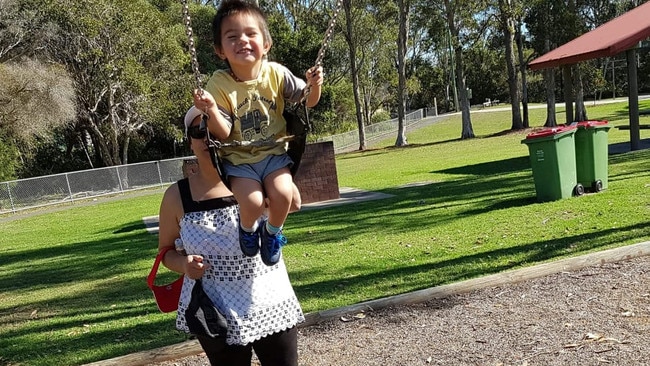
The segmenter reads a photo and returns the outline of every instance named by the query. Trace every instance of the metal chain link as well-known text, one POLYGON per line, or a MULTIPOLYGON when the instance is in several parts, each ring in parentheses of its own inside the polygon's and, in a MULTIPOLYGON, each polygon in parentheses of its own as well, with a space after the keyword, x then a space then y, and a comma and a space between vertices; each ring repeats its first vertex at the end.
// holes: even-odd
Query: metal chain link
POLYGON ((193 71, 195 79, 195 86, 202 94, 201 80, 201 76, 198 63, 197 54, 194 41, 193 32, 191 25, 191 18, 189 12, 189 8, 187 0, 181 0, 186 33, 188 39, 189 51, 191 58, 191 64, 193 71))
POLYGON ((329 43, 333 34, 334 29, 338 15, 342 7, 343 0, 337 0, 337 1, 332 17, 330 21, 320 48, 318 54, 315 64, 315 66, 321 66, 324 56, 326 51, 329 46, 329 43))
MULTIPOLYGON (((335 8, 327 28, 322 42, 315 63, 315 67, 321 66, 326 51, 329 46, 334 29, 337 19, 339 13, 342 7, 343 0, 337 0, 335 8)), ((311 92, 311 84, 305 90, 301 98, 301 103, 304 103, 307 99, 311 92)))

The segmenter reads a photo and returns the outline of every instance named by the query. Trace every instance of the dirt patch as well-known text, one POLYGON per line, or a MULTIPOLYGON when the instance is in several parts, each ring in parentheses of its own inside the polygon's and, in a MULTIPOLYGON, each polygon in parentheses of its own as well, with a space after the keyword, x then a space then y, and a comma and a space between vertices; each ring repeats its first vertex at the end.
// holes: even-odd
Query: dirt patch
MULTIPOLYGON (((347 366, 400 365, 650 365, 650 257, 646 256, 621 262, 604 264, 570 272, 564 272, 524 282, 479 290, 417 305, 385 309, 349 315, 300 330, 299 343, 300 364, 305 366, 336 365, 347 366)), ((204 354, 156 364, 160 366, 196 366, 209 364, 204 354)))

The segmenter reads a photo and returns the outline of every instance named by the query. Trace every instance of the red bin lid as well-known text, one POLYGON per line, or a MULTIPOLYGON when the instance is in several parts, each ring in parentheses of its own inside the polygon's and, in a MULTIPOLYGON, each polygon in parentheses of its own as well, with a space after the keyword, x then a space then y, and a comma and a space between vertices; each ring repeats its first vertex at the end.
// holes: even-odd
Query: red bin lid
POLYGON ((526 136, 526 139, 531 139, 548 137, 564 133, 568 131, 575 130, 577 127, 574 125, 567 126, 559 126, 551 128, 547 128, 531 133, 526 136))
POLYGON ((586 121, 578 122, 577 125, 578 127, 589 128, 597 127, 602 126, 607 126, 609 122, 604 120, 600 121, 592 120, 594 121, 586 121))

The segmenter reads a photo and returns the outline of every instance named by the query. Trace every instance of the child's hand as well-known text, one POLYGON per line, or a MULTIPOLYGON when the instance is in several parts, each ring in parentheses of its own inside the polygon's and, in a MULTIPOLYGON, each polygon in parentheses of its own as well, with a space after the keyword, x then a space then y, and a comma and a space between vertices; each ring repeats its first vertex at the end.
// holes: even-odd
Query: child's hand
POLYGON ((194 104, 196 108, 202 111, 207 111, 212 107, 216 106, 216 102, 214 98, 210 93, 203 89, 196 89, 193 93, 193 98, 194 104))
POLYGON ((311 68, 306 72, 306 76, 307 84, 310 86, 321 86, 323 82, 324 78, 324 75, 322 66, 315 66, 311 68))

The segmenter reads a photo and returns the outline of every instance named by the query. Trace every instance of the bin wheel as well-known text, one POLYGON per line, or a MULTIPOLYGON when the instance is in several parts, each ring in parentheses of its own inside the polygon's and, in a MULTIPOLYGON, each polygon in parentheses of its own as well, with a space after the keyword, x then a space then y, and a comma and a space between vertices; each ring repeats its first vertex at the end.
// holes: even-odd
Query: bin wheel
POLYGON ((578 183, 574 188, 574 196, 582 196, 585 192, 584 186, 582 184, 578 183))
POLYGON ((603 184, 601 180, 596 180, 596 181, 592 183, 592 191, 595 192, 599 192, 603 190, 603 184))

